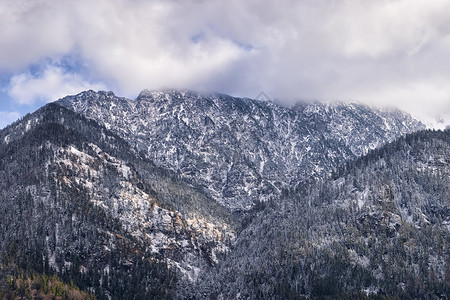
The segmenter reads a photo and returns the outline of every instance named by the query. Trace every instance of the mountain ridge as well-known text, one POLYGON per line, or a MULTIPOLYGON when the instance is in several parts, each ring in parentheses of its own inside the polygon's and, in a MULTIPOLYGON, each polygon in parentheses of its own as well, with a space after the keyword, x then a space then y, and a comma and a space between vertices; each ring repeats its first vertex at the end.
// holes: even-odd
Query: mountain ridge
POLYGON ((0 141, 1 231, 0 253, 16 260, 25 259, 41 272, 56 272, 64 278, 72 278, 80 287, 100 289, 88 281, 98 275, 105 281, 101 294, 120 295, 120 291, 131 291, 136 288, 126 282, 127 268, 138 268, 141 260, 148 260, 144 271, 136 271, 134 280, 153 281, 156 285, 154 290, 141 287, 143 294, 156 293, 162 295, 169 293, 177 277, 191 281, 195 280, 199 269, 215 263, 227 251, 234 238, 237 225, 229 213, 202 194, 201 189, 184 182, 169 171, 160 169, 134 152, 126 141, 97 123, 56 104, 49 104, 0 132, 0 141), (28 254, 4 252, 17 242, 19 249, 30 249, 28 254), (11 218, 20 215, 28 221, 18 224, 11 218), (102 270, 109 269, 119 273, 111 277, 102 270), (158 272, 162 275, 161 281, 151 272, 158 272), (26 237, 28 241, 24 240, 18 236, 26 237), (112 286, 117 281, 117 287, 112 286))
POLYGON ((66 282, 70 281, 101 298, 133 298, 218 299, 229 298, 272 299, 330 297, 397 297, 404 298, 443 297, 448 290, 448 253, 450 221, 448 132, 416 131, 424 125, 399 111, 379 111, 357 104, 337 104, 303 103, 289 109, 274 103, 232 97, 222 94, 203 95, 192 91, 165 90, 152 92, 144 91, 134 100, 118 97, 111 92, 87 91, 49 104, 0 131, 0 265, 15 265, 24 270, 57 275, 66 282))
POLYGON ((249 210, 257 200, 267 201, 270 197, 278 195, 285 189, 289 189, 311 177, 316 178, 329 174, 342 161, 360 155, 403 134, 424 128, 423 124, 413 119, 408 115, 399 111, 378 111, 362 105, 347 105, 299 104, 290 109, 274 103, 235 97, 217 93, 204 95, 193 91, 166 90, 162 91, 144 91, 134 100, 117 97, 113 93, 91 91, 60 99, 56 103, 96 120, 121 136, 159 166, 172 170, 206 188, 214 199, 232 210, 249 210))
POLYGON ((194 298, 207 291, 214 291, 216 298, 273 299, 300 298, 358 298, 447 299, 450 291, 450 226, 450 131, 420 131, 400 138, 351 162, 334 177, 313 184, 270 203, 257 213, 254 220, 239 235, 232 251, 217 267, 203 274, 196 287, 192 290, 194 298))

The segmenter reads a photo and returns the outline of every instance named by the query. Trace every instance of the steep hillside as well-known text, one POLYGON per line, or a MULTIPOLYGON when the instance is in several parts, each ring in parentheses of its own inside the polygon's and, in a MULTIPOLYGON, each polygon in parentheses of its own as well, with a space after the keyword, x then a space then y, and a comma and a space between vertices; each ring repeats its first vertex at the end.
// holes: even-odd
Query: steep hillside
POLYGON ((1 131, 0 136, 0 244, 1 261, 15 263, 25 270, 35 270, 39 272, 55 272, 64 279, 71 279, 82 288, 92 288, 97 296, 112 295, 133 298, 135 294, 147 297, 169 297, 173 292, 177 277, 183 280, 195 280, 200 269, 215 263, 235 237, 235 224, 231 215, 202 193, 200 189, 182 181, 177 176, 157 167, 134 152, 124 140, 100 125, 58 105, 50 104, 1 131))
POLYGON ((218 94, 202 95, 196 92, 171 90, 158 92, 144 91, 134 100, 117 97, 113 93, 88 91, 61 99, 57 103, 97 121, 126 140, 159 166, 169 169, 201 186, 219 203, 232 210, 249 210, 255 202, 264 201, 281 194, 284 189, 292 189, 300 182, 318 178, 330 173, 339 163, 365 153, 403 134, 423 129, 423 125, 400 111, 382 111, 355 104, 324 105, 320 104, 301 104, 288 108, 272 103, 218 94))
POLYGON ((228 258, 200 279, 194 295, 199 298, 207 295, 227 299, 297 299, 302 297, 321 298, 362 298, 367 295, 374 298, 427 299, 447 299, 450 290, 450 132, 423 131, 404 137, 346 165, 331 179, 304 188, 299 194, 286 195, 284 199, 271 202, 240 234, 228 258))
MULTIPOLYGON (((55 274, 67 284, 61 284, 69 294, 71 282, 99 298, 137 299, 142 298, 272 298, 389 296, 404 298, 440 297, 448 293, 449 277, 450 181, 448 132, 422 132, 402 137, 406 133, 421 129, 423 125, 398 111, 382 111, 355 104, 301 104, 288 108, 271 103, 216 94, 172 91, 144 92, 135 100, 120 98, 109 92, 86 92, 49 104, 0 131, 0 266, 15 266, 26 274, 55 274)), ((9 291, 15 295, 20 286, 8 283, 9 291)), ((20 279, 23 284, 34 282, 34 278, 20 279)))

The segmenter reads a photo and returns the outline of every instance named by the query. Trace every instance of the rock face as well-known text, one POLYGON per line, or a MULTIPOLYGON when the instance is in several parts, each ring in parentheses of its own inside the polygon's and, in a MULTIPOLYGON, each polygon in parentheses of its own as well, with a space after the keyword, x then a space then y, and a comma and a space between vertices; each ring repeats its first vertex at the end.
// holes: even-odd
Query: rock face
POLYGON ((192 298, 214 291, 216 297, 223 299, 236 299, 338 298, 342 299, 386 296, 390 298, 408 299, 423 298, 447 299, 450 289, 450 131, 443 132, 423 131, 402 138, 348 164, 335 177, 321 183, 310 185, 297 194, 287 196, 271 203, 240 233, 229 256, 216 267, 200 278, 192 298))
POLYGON ((97 92, 89 91, 62 99, 56 102, 98 122, 128 141, 158 166, 168 169, 204 188, 214 200, 232 210, 249 210, 256 201, 265 201, 282 193, 284 189, 293 189, 301 182, 322 177, 332 172, 338 164, 361 155, 404 134, 425 128, 422 124, 400 111, 383 111, 356 104, 298 104, 291 108, 282 107, 277 104, 219 94, 202 95, 195 92, 171 90, 160 92, 152 92, 145 90, 134 100, 117 97, 111 92, 97 92))
MULTIPOLYGON (((144 91, 134 100, 117 97, 113 93, 88 91, 47 105, 0 131, 0 266, 48 274, 53 273, 102 299, 159 299, 172 298, 207 299, 357 298, 375 295, 402 298, 443 298, 449 293, 450 197, 450 131, 422 131, 405 135, 423 128, 422 124, 399 111, 376 110, 362 105, 301 103, 289 108, 272 103, 215 94, 202 95, 189 91, 168 90, 157 92, 144 91)), ((9 283, 0 277, 0 289, 9 283)))
POLYGON ((66 278, 78 280, 81 287, 95 288, 102 295, 118 296, 125 292, 153 296, 166 296, 170 294, 176 277, 193 282, 201 269, 216 263, 219 257, 225 253, 234 239, 236 225, 229 213, 189 184, 137 155, 127 142, 96 123, 55 104, 50 104, 0 132, 0 208, 0 248, 2 255, 34 264, 33 268, 46 272, 56 271, 66 278), (146 282, 153 282, 154 286, 148 289, 146 282), (91 283, 96 277, 101 282, 91 283))

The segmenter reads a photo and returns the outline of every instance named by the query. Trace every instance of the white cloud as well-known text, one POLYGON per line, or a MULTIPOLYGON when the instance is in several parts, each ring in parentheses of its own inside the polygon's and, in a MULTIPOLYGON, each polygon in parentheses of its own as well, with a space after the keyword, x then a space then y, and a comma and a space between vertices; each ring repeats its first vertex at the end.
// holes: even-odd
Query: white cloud
POLYGON ((370 103, 375 103, 381 106, 390 106, 394 105, 401 109, 409 112, 412 116, 422 120, 426 124, 430 127, 444 129, 446 125, 450 125, 450 88, 446 82, 442 82, 436 80, 432 82, 408 82, 398 86, 387 89, 380 89, 372 94, 367 93, 363 93, 360 98, 370 103))
POLYGON ((20 117, 20 114, 17 112, 0 111, 0 129, 2 129, 6 126, 15 121, 20 117))
POLYGON ((7 89, 9 96, 21 104, 32 104, 37 101, 42 101, 47 102, 54 101, 64 96, 71 94, 75 94, 85 90, 94 89, 94 90, 105 89, 102 84, 92 84, 86 81, 80 76, 78 74, 68 73, 61 68, 53 65, 48 65, 43 71, 36 75, 32 75, 31 73, 23 73, 13 76, 7 89))
POLYGON ((42 0, 36 0, 32 5, 25 1, 26 5, 10 1, 10 5, 13 9, 0 20, 0 25, 5 25, 6 30, 1 30, 0 38, 3 50, 0 56, 0 69, 19 69, 28 63, 34 63, 44 59, 63 55, 76 50, 91 69, 94 75, 119 87, 122 92, 133 94, 144 88, 157 88, 163 86, 195 86, 228 67, 230 63, 237 62, 249 52, 233 42, 233 38, 218 35, 208 29, 199 14, 195 12, 196 18, 190 9, 202 9, 193 2, 185 5, 172 1, 127 1, 123 0, 103 1, 60 1, 52 3, 42 0), (202 32, 202 38, 195 43, 191 37, 202 32))
POLYGON ((134 96, 143 88, 179 87, 216 90, 242 96, 256 96, 262 89, 272 97, 295 99, 313 98, 319 100, 342 99, 362 100, 371 103, 411 101, 412 106, 420 106, 428 100, 418 97, 411 85, 421 85, 421 96, 435 96, 436 107, 446 104, 448 100, 436 91, 437 82, 447 82, 450 78, 450 24, 448 20, 449 0, 341 0, 312 0, 219 1, 188 0, 184 1, 104 0, 93 1, 3 0, 1 4, 8 9, 0 10, 0 72, 19 72, 31 64, 67 55, 76 55, 86 66, 90 76, 80 73, 75 82, 83 81, 81 76, 106 83, 119 94, 134 96))
POLYGON ((17 71, 17 69, 25 67, 31 63, 35 63, 43 58, 66 53, 71 50, 75 42, 73 38, 70 16, 70 11, 63 8, 63 1, 59 2, 53 2, 42 0, 31 1, 25 0, 2 0, 0 12, 0 45, 2 50, 0 56, 0 70, 10 70, 17 71))

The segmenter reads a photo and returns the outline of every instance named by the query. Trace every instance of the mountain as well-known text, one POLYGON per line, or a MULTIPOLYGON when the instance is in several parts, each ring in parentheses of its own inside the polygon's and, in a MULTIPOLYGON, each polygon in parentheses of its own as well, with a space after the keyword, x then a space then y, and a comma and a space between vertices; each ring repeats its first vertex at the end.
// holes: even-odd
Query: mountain
MULTIPOLYGON (((253 299, 381 297, 418 298, 443 298, 448 294, 450 209, 449 200, 449 132, 419 131, 424 125, 398 110, 379 110, 356 104, 299 103, 289 108, 273 103, 223 95, 171 90, 155 92, 144 91, 134 100, 117 97, 113 93, 88 91, 50 103, 0 131, 0 290, 6 290, 6 295, 28 295, 18 283, 30 286, 45 283, 50 273, 53 284, 70 293, 80 287, 82 296, 94 294, 101 299, 212 299, 245 298, 253 299)), ((48 286, 40 291, 48 296, 48 286)))
POLYGON ((229 256, 215 268, 200 278, 195 297, 210 293, 220 299, 279 299, 322 298, 361 299, 366 297, 386 299, 447 299, 450 291, 450 131, 423 131, 402 137, 397 140, 347 164, 334 177, 307 187, 297 193, 272 202, 240 233, 229 256))
POLYGON ((127 297, 132 299, 134 294, 149 297, 169 297, 173 292, 177 277, 183 280, 194 280, 200 269, 213 263, 225 252, 234 238, 236 225, 233 218, 228 212, 206 196, 197 188, 183 181, 170 172, 159 168, 149 161, 141 157, 121 138, 97 123, 56 104, 50 104, 0 131, 0 230, 0 248, 1 260, 28 270, 32 269, 41 272, 55 272, 64 279, 72 280, 82 288, 95 291, 97 295, 127 297))
POLYGON ((251 209, 255 202, 264 202, 281 194, 283 190, 294 188, 303 182, 323 177, 332 172, 343 161, 357 157, 404 134, 424 129, 424 125, 398 110, 376 110, 359 104, 298 104, 290 108, 267 102, 218 94, 200 94, 196 92, 172 90, 151 92, 144 89, 135 100, 118 97, 111 92, 98 92, 90 91, 60 99, 57 103, 98 122, 126 140, 158 166, 172 171, 200 186, 218 203, 234 211, 251 209))

